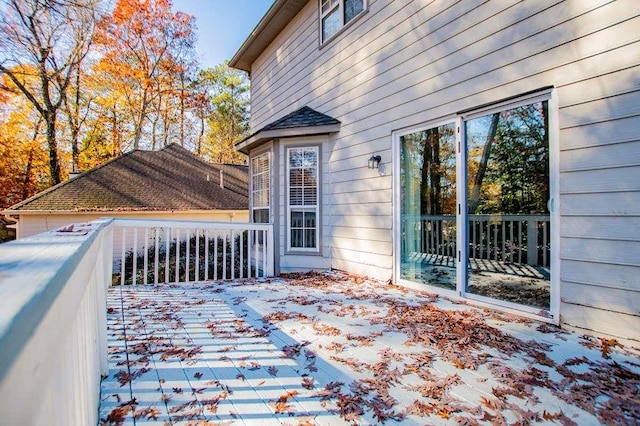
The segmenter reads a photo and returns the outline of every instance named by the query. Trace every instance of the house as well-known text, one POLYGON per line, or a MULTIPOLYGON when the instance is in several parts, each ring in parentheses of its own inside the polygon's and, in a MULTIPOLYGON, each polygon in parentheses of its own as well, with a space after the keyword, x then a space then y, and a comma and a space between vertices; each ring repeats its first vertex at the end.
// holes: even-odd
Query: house
POLYGON ((20 238, 59 228, 69 224, 89 221, 105 216, 121 218, 248 222, 248 194, 247 166, 236 165, 208 164, 178 145, 172 144, 159 151, 134 150, 44 191, 5 210, 3 214, 17 220, 17 237, 20 238))
POLYGON ((273 222, 278 272, 335 268, 433 292, 587 332, 640 342, 640 3, 635 1, 493 1, 277 0, 230 61, 231 66, 249 73, 251 80, 251 135, 236 147, 250 157, 250 211, 254 222, 273 222))

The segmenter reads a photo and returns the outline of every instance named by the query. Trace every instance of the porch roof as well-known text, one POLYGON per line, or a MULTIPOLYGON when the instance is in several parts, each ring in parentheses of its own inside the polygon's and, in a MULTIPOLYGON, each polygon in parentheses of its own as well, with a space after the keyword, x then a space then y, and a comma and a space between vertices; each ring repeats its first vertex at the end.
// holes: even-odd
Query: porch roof
POLYGON ((307 106, 305 106, 265 126, 245 139, 235 145, 236 149, 243 153, 248 154, 251 149, 256 147, 270 139, 279 138, 325 134, 333 133, 339 131, 340 127, 340 121, 325 114, 319 112, 307 106))

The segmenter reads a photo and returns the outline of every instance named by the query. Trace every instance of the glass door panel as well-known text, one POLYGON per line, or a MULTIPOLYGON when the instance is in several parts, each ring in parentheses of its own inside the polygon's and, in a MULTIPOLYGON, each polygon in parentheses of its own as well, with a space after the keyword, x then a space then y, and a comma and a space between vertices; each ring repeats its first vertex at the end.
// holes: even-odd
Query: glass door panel
POLYGON ((422 130, 400 137, 401 235, 401 256, 400 277, 403 279, 449 289, 456 290, 456 176, 455 129, 454 122, 444 125, 422 130))
POLYGON ((547 204, 550 197, 549 168, 548 102, 543 101, 504 110, 465 121, 467 160, 467 221, 466 244, 468 252, 468 278, 465 292, 499 300, 549 310, 550 304, 550 217, 547 204))

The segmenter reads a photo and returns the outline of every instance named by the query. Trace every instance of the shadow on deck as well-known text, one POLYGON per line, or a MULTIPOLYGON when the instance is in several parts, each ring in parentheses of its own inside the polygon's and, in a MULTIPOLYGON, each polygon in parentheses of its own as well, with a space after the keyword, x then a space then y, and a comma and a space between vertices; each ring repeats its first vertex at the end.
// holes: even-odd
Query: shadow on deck
POLYGON ((541 323, 474 308, 431 295, 338 273, 293 275, 285 279, 249 280, 221 283, 111 287, 108 294, 109 374, 102 382, 100 416, 103 424, 131 424, 191 422, 195 424, 341 424, 356 423, 419 424, 452 421, 512 423, 544 421, 584 424, 607 422, 633 423, 640 421, 640 407, 635 397, 640 389, 640 357, 637 351, 617 347, 614 342, 579 336, 541 323))

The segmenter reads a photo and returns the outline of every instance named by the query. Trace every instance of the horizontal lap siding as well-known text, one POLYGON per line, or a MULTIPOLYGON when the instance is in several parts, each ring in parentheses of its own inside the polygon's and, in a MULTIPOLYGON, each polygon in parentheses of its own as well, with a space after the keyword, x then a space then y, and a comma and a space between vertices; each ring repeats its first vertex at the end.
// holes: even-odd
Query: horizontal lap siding
POLYGON ((575 50, 584 50, 587 55, 597 51, 603 52, 578 62, 584 70, 578 68, 565 75, 559 88, 561 144, 560 166, 561 256, 561 316, 564 323, 578 328, 640 341, 640 213, 640 72, 638 5, 633 2, 618 2, 607 7, 626 14, 626 19, 618 13, 610 14, 621 21, 619 25, 611 25, 589 38, 595 42, 588 46, 578 45, 575 50))
POLYGON ((340 132, 333 137, 329 163, 332 265, 355 272, 375 271, 380 279, 392 276, 392 177, 392 131, 450 116, 459 111, 550 85, 556 86, 559 101, 561 246, 560 253, 567 269, 561 269, 562 319, 567 323, 604 332, 575 314, 577 305, 617 313, 611 318, 631 317, 636 330, 640 330, 637 314, 621 301, 635 299, 640 283, 624 284, 612 298, 598 297, 616 284, 616 272, 625 277, 640 266, 640 242, 637 232, 624 229, 640 229, 640 2, 632 0, 554 1, 443 2, 370 0, 368 12, 319 50, 317 1, 312 1, 254 64, 252 76, 252 127, 258 128, 306 104, 343 122, 340 132), (366 168, 367 160, 374 153, 382 155, 384 177, 366 168), (590 279, 578 273, 583 267, 591 269, 590 279))

